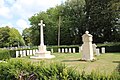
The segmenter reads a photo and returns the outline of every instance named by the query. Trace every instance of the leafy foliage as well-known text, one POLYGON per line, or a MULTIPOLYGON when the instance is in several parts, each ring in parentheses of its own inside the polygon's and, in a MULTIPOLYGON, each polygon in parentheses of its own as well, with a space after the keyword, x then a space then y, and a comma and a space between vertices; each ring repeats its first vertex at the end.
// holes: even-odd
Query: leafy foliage
POLYGON ((120 15, 119 9, 120 11, 119 4, 120 4, 119 0, 67 0, 66 2, 53 8, 48 9, 46 12, 40 12, 32 16, 29 20, 32 26, 31 29, 31 37, 30 35, 31 43, 34 45, 39 45, 40 41, 39 38, 40 38, 39 33, 40 28, 38 25, 39 22, 40 24, 40 20, 44 20, 44 22, 46 25, 46 27, 44 27, 44 32, 45 44, 50 45, 57 45, 58 37, 58 32, 59 26, 58 28, 59 22, 61 22, 60 27, 60 44, 63 45, 73 45, 77 44, 77 45, 82 43, 81 35, 82 36, 86 30, 90 31, 90 32, 93 36, 93 40, 95 43, 112 42, 119 42, 120 40, 120 23, 119 18, 120 20, 120 15), (61 17, 61 19, 58 18, 61 17))
POLYGON ((1 50, 0 48, 0 60, 3 60, 10 59, 11 56, 10 55, 8 50, 1 50))
MULTIPOLYGON (((35 64, 25 60, 26 59, 18 59, 14 60, 10 60, 6 63, 1 63, 0 66, 0 76, 1 80, 17 80, 21 79, 26 80, 29 78, 29 80, 32 73, 33 74, 37 77, 34 77, 36 79, 41 80, 82 80, 80 79, 85 80, 95 80, 93 79, 98 80, 98 79, 102 80, 117 79, 115 80, 119 79, 119 78, 118 74, 114 74, 114 76, 112 75, 113 76, 108 76, 103 74, 99 74, 99 72, 92 72, 91 74, 87 74, 83 71, 81 74, 72 68, 69 68, 63 64, 59 63, 55 63, 45 64, 44 61, 39 62, 35 64)), ((32 79, 33 77, 31 77, 32 79)))
POLYGON ((119 41, 120 41, 120 38, 117 36, 120 35, 119 33, 120 27, 117 22, 119 18, 119 14, 118 14, 114 11, 116 10, 115 8, 111 8, 114 4, 120 2, 116 0, 85 0, 86 4, 85 7, 85 11, 86 15, 84 16, 86 16, 85 20, 86 24, 85 25, 87 30, 91 31, 89 32, 95 37, 93 37, 95 42, 105 42, 105 41, 109 42, 114 41, 112 42, 119 41))
POLYGON ((5 27, 1 27, 0 30, 0 47, 5 47, 12 46, 25 45, 24 41, 22 37, 18 31, 19 30, 14 29, 16 28, 11 28, 7 26, 5 27))

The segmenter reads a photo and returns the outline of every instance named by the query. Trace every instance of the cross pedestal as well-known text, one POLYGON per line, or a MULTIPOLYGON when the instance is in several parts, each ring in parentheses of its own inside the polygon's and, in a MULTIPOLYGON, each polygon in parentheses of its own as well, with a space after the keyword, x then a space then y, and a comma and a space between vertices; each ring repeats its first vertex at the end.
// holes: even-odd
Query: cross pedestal
POLYGON ((45 24, 43 24, 43 20, 40 21, 42 22, 38 24, 40 27, 40 34, 41 32, 40 37, 40 42, 41 42, 39 47, 37 48, 39 48, 38 52, 35 53, 35 55, 30 57, 31 58, 37 59, 41 59, 48 58, 49 59, 50 58, 54 58, 56 56, 52 55, 51 55, 50 51, 47 51, 46 49, 46 45, 44 45, 44 41, 43 30, 43 26, 45 26, 45 24))

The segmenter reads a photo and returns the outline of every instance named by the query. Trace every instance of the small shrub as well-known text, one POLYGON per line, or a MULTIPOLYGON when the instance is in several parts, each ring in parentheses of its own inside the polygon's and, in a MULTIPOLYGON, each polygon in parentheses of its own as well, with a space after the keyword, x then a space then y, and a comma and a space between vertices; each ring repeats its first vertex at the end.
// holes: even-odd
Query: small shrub
POLYGON ((16 56, 16 50, 9 50, 9 53, 12 58, 15 58, 16 56))
POLYGON ((34 63, 26 60, 27 59, 14 59, 12 60, 8 60, 8 62, 6 63, 1 63, 0 66, 0 80, 20 80, 20 75, 23 80, 33 79, 32 78, 39 80, 119 80, 119 76, 120 76, 116 71, 110 76, 108 76, 104 74, 99 74, 101 73, 94 71, 90 73, 92 74, 86 74, 84 70, 81 74, 74 69, 66 66, 65 64, 59 63, 49 63, 51 64, 46 63, 43 61, 34 63))
POLYGON ((10 59, 10 55, 8 50, 2 50, 1 48, 0 53, 0 60, 3 60, 10 59))

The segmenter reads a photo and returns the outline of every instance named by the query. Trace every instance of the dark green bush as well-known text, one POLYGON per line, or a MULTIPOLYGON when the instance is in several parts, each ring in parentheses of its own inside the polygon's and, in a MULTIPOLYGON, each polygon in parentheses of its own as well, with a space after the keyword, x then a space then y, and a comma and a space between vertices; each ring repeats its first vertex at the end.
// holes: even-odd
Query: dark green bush
POLYGON ((9 50, 9 53, 12 58, 15 58, 16 56, 16 50, 9 50))
POLYGON ((116 42, 112 42, 110 43, 98 44, 97 46, 100 48, 105 47, 106 52, 120 52, 120 42, 119 42, 114 43, 116 42))
POLYGON ((3 60, 10 59, 10 55, 8 50, 4 50, 0 49, 0 60, 3 60))
POLYGON ((0 66, 0 80, 20 80, 20 75, 22 79, 23 77, 23 80, 28 80, 28 77, 30 80, 31 75, 35 74, 34 75, 34 79, 35 78, 39 80, 119 80, 119 76, 118 76, 119 74, 115 72, 114 75, 109 76, 102 74, 101 74, 98 72, 91 72, 91 74, 87 74, 83 71, 81 74, 74 69, 73 68, 69 68, 63 64, 61 63, 49 63, 51 64, 46 63, 43 61, 34 63, 34 62, 27 61, 26 59, 12 59, 14 60, 10 60, 6 63, 1 63, 0 66))

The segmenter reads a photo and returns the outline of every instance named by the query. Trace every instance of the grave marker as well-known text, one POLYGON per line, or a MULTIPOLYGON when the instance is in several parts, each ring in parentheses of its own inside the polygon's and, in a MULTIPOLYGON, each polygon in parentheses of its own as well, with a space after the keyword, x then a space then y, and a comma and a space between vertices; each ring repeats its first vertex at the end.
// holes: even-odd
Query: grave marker
POLYGON ((100 51, 98 47, 96 50, 96 55, 99 56, 100 55, 100 51))
POLYGON ((82 37, 83 44, 82 47, 82 60, 93 60, 94 59, 93 54, 92 40, 92 35, 88 33, 90 32, 86 31, 84 35, 82 37))
POLYGON ((69 53, 71 53, 72 52, 70 47, 69 49, 69 53))
POLYGON ((75 48, 73 48, 73 53, 75 53, 75 48))
POLYGON ((46 50, 46 45, 44 45, 44 39, 43 30, 43 26, 45 26, 45 24, 43 24, 43 20, 40 21, 42 22, 38 24, 40 27, 40 42, 39 51, 35 53, 35 56, 31 56, 30 58, 40 59, 47 58, 54 58, 55 56, 50 54, 50 53, 51 52, 46 50))
POLYGON ((105 47, 102 47, 101 49, 101 53, 105 53, 105 47))
POLYGON ((19 57, 19 51, 16 51, 16 58, 19 57))

